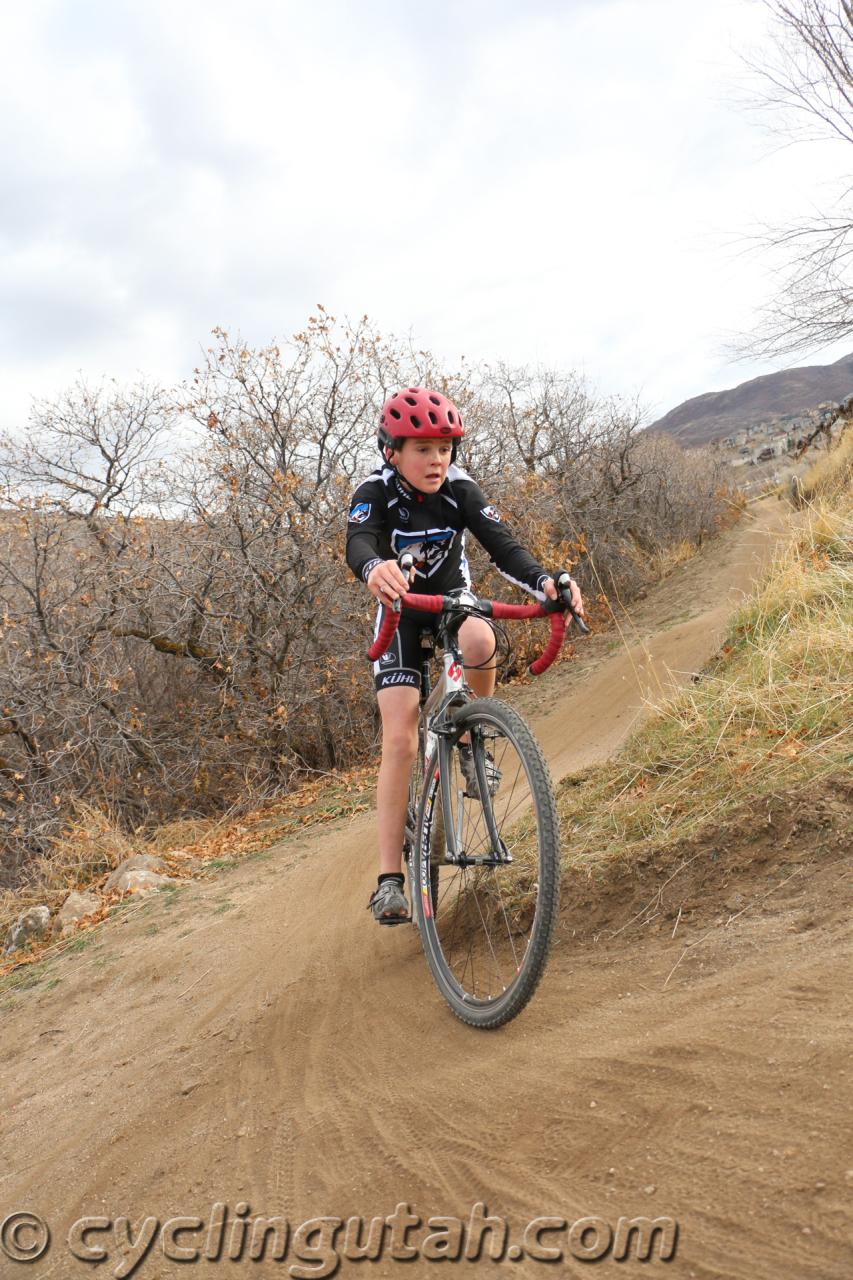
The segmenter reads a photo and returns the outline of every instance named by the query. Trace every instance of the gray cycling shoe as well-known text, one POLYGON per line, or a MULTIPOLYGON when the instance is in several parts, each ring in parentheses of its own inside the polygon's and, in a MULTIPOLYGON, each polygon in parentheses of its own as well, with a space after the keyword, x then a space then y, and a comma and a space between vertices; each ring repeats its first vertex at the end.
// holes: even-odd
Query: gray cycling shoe
POLYGON ((395 880, 385 880, 374 891, 367 905, 372 910, 374 918, 379 924, 390 925, 408 922, 411 918, 402 886, 395 880))
MULTIPOLYGON (((460 767, 466 782, 466 793, 470 798, 479 799, 480 795, 473 754, 469 744, 459 744, 458 749, 460 767)), ((498 789, 502 775, 496 765, 490 752, 485 751, 485 769, 489 795, 494 796, 498 789)))

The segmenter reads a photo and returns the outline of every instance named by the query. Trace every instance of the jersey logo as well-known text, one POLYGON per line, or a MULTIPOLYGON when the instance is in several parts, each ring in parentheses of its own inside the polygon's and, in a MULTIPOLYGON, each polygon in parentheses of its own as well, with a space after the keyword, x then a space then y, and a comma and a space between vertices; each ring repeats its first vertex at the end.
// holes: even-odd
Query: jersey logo
POLYGON ((398 512, 399 518, 401 522, 406 523, 410 520, 410 513, 407 508, 398 506, 398 512))
POLYGON ((370 514, 371 508, 371 503, 358 503, 351 511, 349 517, 349 522, 356 523, 361 523, 367 520, 370 514))
POLYGON ((422 576, 428 577, 435 573, 447 559, 456 536, 456 530, 446 528, 421 532, 406 532, 396 529, 392 533, 391 542, 396 555, 403 550, 408 550, 414 555, 416 572, 422 576))
POLYGON ((481 514, 487 519, 494 522, 501 522, 501 516, 497 509, 492 505, 488 505, 481 509, 481 514))

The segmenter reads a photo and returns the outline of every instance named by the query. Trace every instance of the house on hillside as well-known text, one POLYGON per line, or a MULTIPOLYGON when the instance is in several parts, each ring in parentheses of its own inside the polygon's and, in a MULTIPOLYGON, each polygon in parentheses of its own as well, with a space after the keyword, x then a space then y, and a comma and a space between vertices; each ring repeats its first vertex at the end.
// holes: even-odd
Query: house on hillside
POLYGON ((774 435, 758 444, 753 453, 752 461, 758 463, 765 462, 785 455, 789 448, 789 435, 786 431, 774 435))

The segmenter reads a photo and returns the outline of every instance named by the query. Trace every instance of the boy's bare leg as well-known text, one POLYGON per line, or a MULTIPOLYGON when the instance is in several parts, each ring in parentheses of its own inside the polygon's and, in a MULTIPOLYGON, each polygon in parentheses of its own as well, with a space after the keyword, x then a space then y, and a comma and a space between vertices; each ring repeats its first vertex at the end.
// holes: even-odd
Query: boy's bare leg
MULTIPOLYGON (((417 754, 417 739, 419 696, 418 689, 409 686, 384 689, 377 696, 383 727, 382 755, 377 788, 377 815, 380 862, 379 874, 401 872, 401 865, 410 773, 417 754)), ((460 630, 460 642, 465 663, 477 665, 494 659, 495 641, 491 627, 481 619, 468 618, 460 630)), ((466 678, 476 696, 491 696, 495 687, 497 669, 492 665, 481 669, 466 669, 466 678)))
MULTIPOLYGON (((496 681, 496 668, 495 635, 488 623, 479 618, 468 618, 460 629, 460 642, 466 667, 465 672, 466 679, 476 697, 490 697, 494 692, 496 681), (479 669, 475 669, 481 664, 491 663, 479 669)), ((459 741, 466 744, 469 740, 469 735, 465 733, 459 741)))
POLYGON ((401 872, 402 855, 410 773, 417 754, 417 730, 419 694, 416 688, 408 686, 383 689, 377 695, 383 727, 382 755, 377 788, 377 815, 380 862, 379 874, 401 872))

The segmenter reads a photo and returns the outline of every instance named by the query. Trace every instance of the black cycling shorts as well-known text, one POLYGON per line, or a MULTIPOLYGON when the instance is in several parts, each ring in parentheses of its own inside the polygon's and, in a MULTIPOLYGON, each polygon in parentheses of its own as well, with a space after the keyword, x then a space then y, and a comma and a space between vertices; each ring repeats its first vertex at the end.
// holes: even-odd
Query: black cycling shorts
MULTIPOLYGON (((397 631, 386 653, 377 661, 373 663, 375 689, 377 693, 386 688, 408 686, 419 690, 421 683, 421 669, 423 657, 420 636, 424 630, 429 630, 433 636, 437 636, 439 618, 437 614, 404 608, 397 631)), ((377 637, 381 621, 384 615, 384 607, 380 607, 377 613, 373 636, 377 637)))

